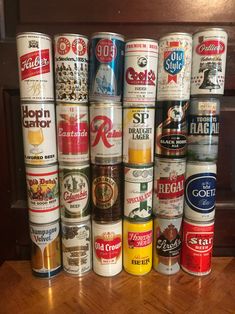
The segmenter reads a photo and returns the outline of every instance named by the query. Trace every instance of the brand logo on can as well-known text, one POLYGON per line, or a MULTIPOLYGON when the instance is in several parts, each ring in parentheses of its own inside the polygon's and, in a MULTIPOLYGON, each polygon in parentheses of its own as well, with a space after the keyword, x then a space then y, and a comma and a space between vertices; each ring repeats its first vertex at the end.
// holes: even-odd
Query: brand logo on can
POLYGON ((116 201, 118 196, 118 190, 117 183, 111 178, 105 176, 101 176, 94 179, 92 185, 93 183, 93 200, 94 202, 97 207, 102 209, 111 207, 116 201))
POLYGON ((70 43, 68 39, 64 37, 60 37, 57 42, 57 50, 60 55, 64 55, 68 53, 70 50, 70 43))
POLYGON ((172 223, 167 226, 161 234, 160 227, 157 231, 157 237, 156 248, 160 256, 167 256, 167 257, 171 256, 175 256, 179 255, 181 246, 181 240, 180 235, 176 227, 172 223))
POLYGON ((86 52, 87 51, 87 47, 85 41, 81 38, 77 38, 79 39, 75 39, 72 43, 72 49, 75 54, 79 56, 83 56, 86 52))
POLYGON ((42 49, 44 50, 40 50, 28 53, 20 57, 21 81, 31 77, 43 74, 50 72, 50 64, 49 49, 42 49))
POLYGON ((128 232, 128 244, 129 248, 144 247, 145 247, 151 244, 152 242, 152 230, 144 232, 128 232))
POLYGON ((185 178, 184 175, 181 175, 177 176, 177 171, 173 171, 169 174, 169 178, 161 178, 157 180, 157 194, 159 199, 171 199, 180 197, 184 195, 184 182, 185 178))
POLYGON ((94 244, 96 257, 101 261, 101 264, 114 264, 116 263, 118 258, 120 257, 122 248, 122 239, 120 235, 117 235, 113 232, 105 232, 100 236, 95 237, 95 239, 94 244))
POLYGON ((112 40, 106 39, 101 39, 97 44, 96 46, 95 53, 98 60, 102 63, 108 63, 115 59, 117 54, 117 48, 115 44, 112 40))
POLYGON ((187 205, 193 210, 200 213, 209 213, 213 211, 215 206, 216 190, 216 175, 213 173, 201 173, 190 176, 186 181, 185 196, 187 205))
POLYGON ((166 72, 169 73, 168 78, 168 83, 172 81, 175 81, 173 82, 177 83, 177 74, 180 73, 184 65, 184 50, 178 48, 180 43, 178 42, 170 42, 170 45, 171 49, 169 50, 164 52, 164 65, 163 65, 166 72), (173 51, 172 49, 173 47, 174 49, 173 51))
POLYGON ((22 115, 22 121, 23 127, 28 128, 49 128, 51 124, 51 117, 50 110, 44 110, 43 108, 39 110, 29 110, 29 106, 27 105, 22 105, 21 109, 22 115))
POLYGON ((216 40, 206 40, 199 44, 196 48, 196 52, 200 55, 210 55, 223 54, 225 51, 225 45, 222 41, 216 40))
POLYGON ((155 86, 156 84, 156 76, 153 70, 149 70, 149 71, 146 70, 142 72, 137 72, 133 67, 129 67, 126 71, 126 82, 131 85, 151 85, 155 86))
POLYGON ((213 232, 187 232, 186 235, 186 244, 189 249, 195 252, 202 253, 210 252, 212 250, 213 244, 213 232))

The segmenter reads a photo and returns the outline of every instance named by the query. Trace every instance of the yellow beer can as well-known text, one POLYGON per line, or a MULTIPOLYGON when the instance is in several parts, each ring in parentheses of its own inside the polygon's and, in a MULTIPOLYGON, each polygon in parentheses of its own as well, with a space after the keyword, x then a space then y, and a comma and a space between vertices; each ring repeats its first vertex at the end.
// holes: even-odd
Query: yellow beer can
POLYGON ((152 247, 153 225, 153 221, 151 220, 144 222, 132 222, 124 218, 123 227, 123 245, 124 249, 123 253, 124 257, 123 262, 125 271, 131 274, 136 275, 144 275, 151 271, 152 265, 152 247))

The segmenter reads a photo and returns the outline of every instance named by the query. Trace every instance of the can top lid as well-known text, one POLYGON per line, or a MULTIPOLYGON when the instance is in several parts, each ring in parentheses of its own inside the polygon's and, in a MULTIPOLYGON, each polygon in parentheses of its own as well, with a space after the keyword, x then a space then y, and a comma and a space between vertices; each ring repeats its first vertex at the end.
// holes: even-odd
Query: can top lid
POLYGON ((210 28, 203 28, 199 29, 195 32, 192 34, 194 35, 201 32, 210 31, 222 31, 226 33, 227 35, 227 31, 226 30, 222 28, 216 28, 218 27, 212 28, 214 27, 210 28))
POLYGON ((90 104, 93 107, 97 107, 95 106, 99 107, 112 106, 121 106, 122 103, 120 102, 110 101, 106 102, 98 101, 91 101, 90 104))
POLYGON ((194 225, 198 225, 209 226, 214 224, 215 220, 213 219, 214 220, 204 221, 195 221, 191 219, 189 219, 185 217, 184 217, 183 221, 186 222, 187 222, 194 225))
POLYGON ((110 32, 96 32, 92 34, 91 37, 92 38, 100 38, 98 37, 105 38, 106 36, 110 36, 117 37, 115 38, 123 41, 124 41, 125 38, 124 35, 116 33, 110 32))
POLYGON ((184 32, 172 32, 164 34, 161 38, 160 36, 160 40, 162 40, 162 39, 171 35, 185 35, 189 37, 192 37, 192 34, 184 32))
POLYGON ((80 37, 88 39, 88 36, 80 34, 74 33, 57 33, 59 34, 55 34, 54 37, 54 38, 60 36, 73 36, 80 37))
POLYGON ((39 32, 20 32, 16 34, 16 38, 22 35, 38 35, 42 36, 42 35, 50 39, 51 39, 51 36, 47 34, 39 32))
POLYGON ((126 39, 126 43, 133 41, 145 41, 158 43, 158 40, 149 38, 131 38, 127 40, 126 39))

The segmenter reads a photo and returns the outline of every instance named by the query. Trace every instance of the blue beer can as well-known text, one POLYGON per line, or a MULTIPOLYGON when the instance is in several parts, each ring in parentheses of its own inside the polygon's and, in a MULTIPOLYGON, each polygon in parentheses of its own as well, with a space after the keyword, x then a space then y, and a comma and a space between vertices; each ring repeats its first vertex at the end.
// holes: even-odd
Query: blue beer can
POLYGON ((89 80, 89 101, 109 101, 120 102, 122 99, 123 75, 124 65, 124 48, 125 50, 124 36, 115 33, 103 32, 99 32, 92 35, 90 43, 90 57, 89 80))

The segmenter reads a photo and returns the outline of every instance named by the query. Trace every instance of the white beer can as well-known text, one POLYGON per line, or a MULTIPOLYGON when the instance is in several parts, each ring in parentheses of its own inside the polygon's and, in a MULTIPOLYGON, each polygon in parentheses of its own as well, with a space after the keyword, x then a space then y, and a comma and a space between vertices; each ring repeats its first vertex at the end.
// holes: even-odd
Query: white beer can
POLYGON ((143 108, 124 108, 123 121, 123 162, 126 163, 139 165, 142 164, 149 164, 153 163, 154 149, 154 127, 155 109, 153 108, 145 107, 143 108))
POLYGON ((153 207, 153 211, 155 215, 159 215, 167 217, 171 217, 178 216, 183 214, 184 202, 184 189, 185 179, 186 159, 173 159, 155 158, 154 179, 154 186, 153 207))
POLYGON ((122 271, 122 220, 117 222, 109 223, 98 223, 93 220, 92 223, 93 245, 93 269, 96 274, 107 277, 114 276, 122 271))
POLYGON ((193 36, 193 56, 192 65, 191 88, 191 95, 209 94, 210 95, 221 95, 224 93, 225 73, 226 63, 227 45, 227 41, 228 37, 226 31, 222 29, 218 28, 211 28, 203 30, 196 32, 193 36))
POLYGON ((157 97, 157 101, 164 100, 172 100, 176 101, 189 100, 190 96, 190 85, 191 71, 192 49, 192 35, 187 33, 170 33, 159 39, 159 55, 158 74, 157 97))
POLYGON ((60 218, 59 203, 59 198, 58 175, 58 168, 57 164, 55 164, 47 167, 34 167, 26 165, 26 179, 28 202, 29 216, 29 220, 33 223, 41 224, 48 223, 52 222, 60 218))
POLYGON ((28 32, 20 33, 16 36, 17 47, 18 63, 19 74, 20 92, 20 97, 22 102, 28 101, 32 102, 54 101, 53 69, 52 46, 52 40, 48 35, 40 33, 28 32))
POLYGON ((57 160, 56 137, 55 116, 55 112, 54 103, 28 103, 30 104, 23 103, 21 106, 21 114, 23 135, 24 145, 24 149, 25 163, 31 165, 45 165, 55 163, 57 160))
POLYGON ((90 110, 90 141, 91 163, 95 164, 106 165, 110 165, 117 164, 122 162, 122 108, 120 103, 111 103, 107 104, 99 103, 91 103, 90 110))
POLYGON ((150 39, 137 38, 135 39, 131 39, 126 42, 125 51, 125 58, 124 81, 124 94, 123 98, 124 106, 137 106, 154 105, 156 97, 157 72, 158 52, 158 42, 154 40, 150 39))
POLYGON ((55 48, 55 73, 56 95, 56 102, 79 103, 88 103, 88 38, 85 36, 77 34, 58 34, 54 36, 55 48))

